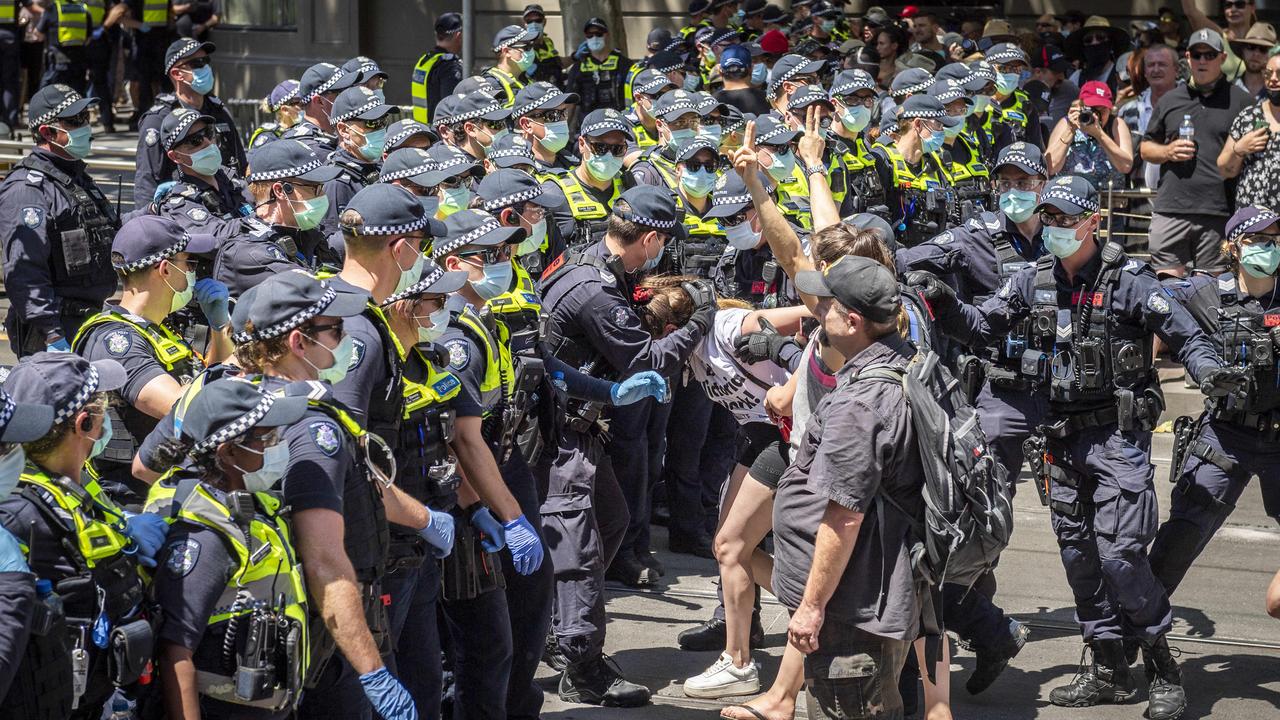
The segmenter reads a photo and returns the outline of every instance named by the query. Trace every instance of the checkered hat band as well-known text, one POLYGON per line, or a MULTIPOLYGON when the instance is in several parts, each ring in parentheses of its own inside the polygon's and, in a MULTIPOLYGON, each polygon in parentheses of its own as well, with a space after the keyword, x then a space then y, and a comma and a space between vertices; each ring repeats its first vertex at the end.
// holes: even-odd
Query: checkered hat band
POLYGON ((456 250, 469 244, 487 234, 501 228, 500 223, 495 219, 490 218, 476 228, 455 238, 449 239, 442 243, 437 243, 433 249, 432 258, 437 259, 444 257, 456 250))
POLYGON ((1236 228, 1230 234, 1228 239, 1233 242, 1239 239, 1245 235, 1253 232, 1250 228, 1266 227, 1271 224, 1280 219, 1279 215, 1267 208, 1258 207, 1259 212, 1251 221, 1236 228))
POLYGON ((957 99, 965 99, 969 96, 961 89, 957 88, 951 88, 932 96, 945 105, 957 99))
POLYGON ((177 254, 184 251, 190 240, 190 235, 184 231, 183 235, 178 242, 157 252, 139 259, 133 262, 114 267, 122 272, 127 273, 157 265, 162 261, 173 257, 177 254))
POLYGON ((301 166, 270 171, 250 173, 248 179, 250 182, 271 181, 282 179, 300 177, 300 176, 318 169, 324 165, 323 161, 318 159, 301 166))
POLYGON ((1016 50, 1005 50, 990 56, 986 58, 989 63, 1003 63, 1015 61, 1029 62, 1028 58, 1023 52, 1016 50))
POLYGON ((265 394, 256 406, 247 413, 219 429, 207 438, 193 446, 191 453, 197 455, 211 451, 222 443, 244 435, 252 429, 268 412, 275 402, 275 395, 265 394))
POLYGON ((373 109, 382 104, 382 100, 374 97, 361 106, 341 115, 331 118, 335 122, 342 122, 356 117, 365 112, 373 109))
POLYGON ((99 384, 99 373, 91 364, 84 383, 66 405, 56 410, 54 420, 55 424, 60 423, 71 417, 81 409, 97 391, 99 384))
POLYGON ((488 159, 493 160, 508 157, 515 157, 527 159, 532 162, 535 159, 530 148, 512 148, 494 151, 487 155, 488 159))
POLYGON ((402 142, 414 135, 421 134, 427 134, 425 126, 415 126, 411 128, 400 132, 393 136, 388 137, 385 143, 385 147, 389 148, 393 148, 397 146, 402 142))
POLYGON ((927 110, 917 110, 913 111, 905 111, 900 115, 899 119, 910 119, 914 118, 933 119, 938 119, 946 117, 946 113, 942 111, 927 110))
POLYGON ((829 93, 829 98, 848 95, 861 90, 877 90, 873 83, 853 81, 832 87, 829 93))
POLYGON ((246 342, 250 340, 267 340, 284 334, 302 325, 322 312, 336 297, 336 291, 326 283, 325 292, 319 300, 311 306, 274 325, 258 329, 251 335, 244 333, 237 334, 243 339, 237 339, 236 342, 246 342))
POLYGON ((432 163, 427 163, 422 165, 407 168, 391 172, 385 172, 380 175, 379 182, 389 182, 394 180, 407 178, 438 169, 436 165, 432 163))
POLYGON ((782 75, 776 82, 770 82, 767 94, 768 99, 773 99, 776 95, 776 90, 785 82, 789 80, 796 75, 800 74, 806 64, 801 64, 795 66, 782 75))
POLYGON ((505 41, 495 46, 494 50, 497 51, 503 50, 528 38, 529 34, 527 28, 522 28, 520 33, 505 41))
POLYGON ((663 110, 662 115, 668 115, 674 111, 683 110, 687 111, 698 112, 697 106, 692 102, 685 100, 681 100, 673 103, 668 107, 663 110))
POLYGON ((484 210, 489 212, 527 201, 539 196, 543 193, 541 186, 536 186, 505 196, 501 196, 490 201, 486 201, 483 206, 484 210))
POLYGON ((1063 200, 1071 203, 1083 208, 1087 211, 1097 211, 1100 207, 1098 203, 1076 195, 1071 192, 1069 188, 1060 186, 1058 187, 1053 187, 1045 191, 1039 203, 1043 204, 1051 200, 1063 200))
POLYGON ((1046 175, 1047 171, 1043 165, 1021 152, 1011 151, 1005 157, 1002 164, 1008 164, 1013 163, 1023 165, 1034 170, 1038 175, 1046 175))
POLYGON ((46 124, 57 118, 60 114, 76 102, 82 99, 82 96, 74 92, 65 98, 56 106, 44 114, 36 118, 35 124, 38 125, 46 124))
POLYGON ((166 147, 172 147, 185 135, 187 131, 197 120, 201 119, 201 114, 192 112, 186 113, 180 119, 178 124, 171 133, 164 138, 164 143, 166 147))
POLYGON ((166 73, 175 65, 185 59, 185 55, 198 48, 202 43, 194 39, 188 39, 187 41, 177 53, 175 53, 171 61, 167 63, 165 69, 166 73))
POLYGON ((446 171, 458 166, 473 162, 468 156, 462 155, 456 155, 443 162, 437 163, 434 168, 437 171, 446 171))
POLYGON ((656 78, 645 84, 633 86, 633 95, 652 95, 656 91, 662 88, 672 85, 669 79, 665 78, 656 78))
POLYGON ((629 212, 624 214, 619 213, 619 217, 630 222, 638 224, 647 227, 662 230, 670 230, 676 227, 678 221, 672 220, 659 220, 646 217, 633 212, 629 212))
POLYGON ((751 197, 748 193, 743 195, 725 196, 713 196, 712 201, 712 206, 723 206, 734 205, 751 202, 751 197))
POLYGON ((618 120, 605 120, 584 127, 580 129, 580 135, 585 136, 598 132, 620 131, 629 134, 632 132, 625 122, 618 120))
POLYGON ((493 104, 484 107, 470 112, 439 118, 436 122, 439 124, 452 125, 461 122, 478 118, 495 111, 501 111, 504 107, 499 103, 493 100, 493 104))
POLYGON ((546 93, 540 97, 522 106, 512 108, 512 117, 521 117, 532 111, 541 107, 547 99, 554 97, 559 90, 557 89, 546 93))
POLYGON ((338 82, 345 74, 341 69, 338 69, 331 77, 315 89, 305 100, 309 102, 310 99, 322 94, 338 82))
POLYGON ((891 92, 891 95, 895 97, 900 97, 906 95, 923 92, 934 82, 931 80, 914 85, 891 92))
POLYGON ((369 71, 376 72, 382 72, 380 68, 377 64, 372 62, 367 63, 363 64, 357 68, 357 72, 362 74, 369 71))
POLYGON ((6 426, 12 417, 16 409, 16 404, 8 394, 4 394, 3 399, 3 405, 0 405, 0 426, 6 426))
POLYGON ((766 133, 757 135, 756 140, 757 143, 766 143, 783 134, 791 132, 790 128, 783 124, 780 124, 772 130, 766 133))
POLYGON ((394 225, 364 225, 361 227, 351 229, 359 235, 393 235, 409 233, 425 228, 429 224, 430 218, 425 215, 411 222, 394 225))
POLYGON ((298 95, 300 88, 297 84, 293 85, 277 103, 277 107, 283 106, 286 103, 296 98, 298 95))
POLYGON ((426 291, 426 289, 440 280, 444 276, 445 270, 438 265, 435 265, 428 274, 423 276, 415 283, 401 292, 390 297, 382 303, 384 307, 401 300, 418 295, 426 291))

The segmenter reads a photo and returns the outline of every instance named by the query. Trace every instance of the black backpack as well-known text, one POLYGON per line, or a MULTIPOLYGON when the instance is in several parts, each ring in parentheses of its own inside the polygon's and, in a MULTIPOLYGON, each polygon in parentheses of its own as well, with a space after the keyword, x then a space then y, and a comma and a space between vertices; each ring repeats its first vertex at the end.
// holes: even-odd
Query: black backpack
MULTIPOLYGON (((975 408, 967 402, 958 381, 948 372, 935 351, 920 351, 905 369, 886 365, 874 365, 860 371, 850 382, 871 381, 901 383, 924 467, 924 524, 912 520, 914 540, 911 555, 916 575, 936 588, 947 582, 969 587, 992 568, 1009 541, 1013 526, 1012 501, 1005 469, 994 458, 981 429, 975 408)), ((883 491, 878 494, 887 504, 910 517, 910 513, 883 491)))

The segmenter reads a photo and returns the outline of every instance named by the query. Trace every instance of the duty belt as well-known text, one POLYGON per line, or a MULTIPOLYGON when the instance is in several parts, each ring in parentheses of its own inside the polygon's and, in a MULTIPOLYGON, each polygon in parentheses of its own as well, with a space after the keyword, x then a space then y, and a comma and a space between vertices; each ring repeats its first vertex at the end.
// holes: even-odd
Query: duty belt
POLYGON ((1257 432, 1261 434, 1259 440, 1268 441, 1274 441, 1280 438, 1280 410, 1273 410, 1265 412, 1249 412, 1233 409, 1215 409, 1211 411, 1211 416, 1214 420, 1224 422, 1257 432))

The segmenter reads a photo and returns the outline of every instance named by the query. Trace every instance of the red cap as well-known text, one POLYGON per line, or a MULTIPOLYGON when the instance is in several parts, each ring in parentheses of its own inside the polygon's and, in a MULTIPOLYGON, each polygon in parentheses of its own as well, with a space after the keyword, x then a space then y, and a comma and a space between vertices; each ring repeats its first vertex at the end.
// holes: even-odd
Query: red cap
POLYGON ((789 43, 786 36, 780 31, 775 29, 764 33, 759 40, 759 44, 764 53, 780 56, 786 54, 789 50, 789 43))
POLYGON ((919 13, 919 7, 912 5, 907 5, 901 10, 900 17, 903 18, 912 18, 919 13))
POLYGON ((1113 108, 1113 93, 1107 84, 1099 81, 1090 81, 1085 83, 1080 92, 1079 99, 1084 105, 1092 107, 1102 107, 1113 108))

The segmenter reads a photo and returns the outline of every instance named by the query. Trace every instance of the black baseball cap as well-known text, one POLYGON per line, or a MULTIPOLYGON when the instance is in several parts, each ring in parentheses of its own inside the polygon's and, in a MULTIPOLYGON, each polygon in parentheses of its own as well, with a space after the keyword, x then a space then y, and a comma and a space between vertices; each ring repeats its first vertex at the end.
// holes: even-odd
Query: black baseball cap
POLYGON ((463 22, 461 14, 456 12, 449 12, 441 15, 436 21, 434 28, 437 34, 441 35, 454 33, 462 31, 463 26, 463 22))
POLYGON ((863 256, 847 255, 838 259, 821 271, 803 271, 796 274, 796 286, 800 291, 818 297, 832 297, 845 307, 858 313, 874 322, 887 322, 896 317, 901 305, 898 284, 893 272, 877 261, 863 256))
POLYGON ((166 73, 177 64, 191 57, 202 50, 209 54, 215 53, 216 47, 213 42, 201 41, 191 38, 182 38, 171 43, 166 50, 164 69, 166 73))

